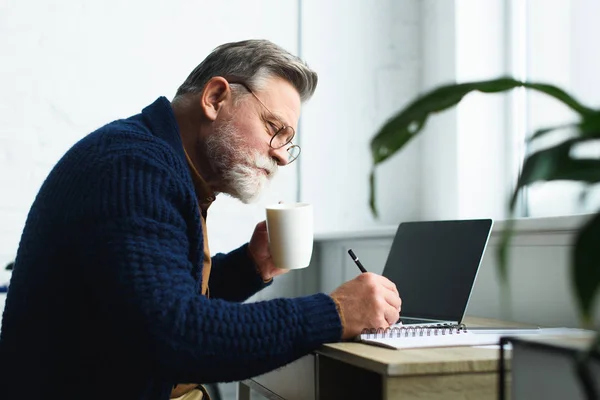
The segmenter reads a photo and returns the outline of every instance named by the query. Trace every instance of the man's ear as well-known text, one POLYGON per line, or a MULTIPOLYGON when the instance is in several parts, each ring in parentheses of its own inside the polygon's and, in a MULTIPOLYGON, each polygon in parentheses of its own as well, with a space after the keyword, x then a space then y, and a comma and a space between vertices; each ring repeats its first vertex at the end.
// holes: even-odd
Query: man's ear
POLYGON ((231 90, 228 82, 222 77, 212 77, 205 85, 201 97, 201 107, 206 117, 207 118, 212 121, 216 120, 218 114, 226 100, 231 97, 231 90))

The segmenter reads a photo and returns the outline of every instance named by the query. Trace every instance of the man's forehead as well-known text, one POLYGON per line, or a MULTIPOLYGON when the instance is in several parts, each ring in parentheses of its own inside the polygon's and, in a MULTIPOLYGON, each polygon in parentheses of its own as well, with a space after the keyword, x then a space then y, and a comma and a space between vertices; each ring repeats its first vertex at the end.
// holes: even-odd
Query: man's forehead
POLYGON ((292 84, 281 78, 276 77, 268 80, 264 90, 259 92, 261 99, 274 115, 278 119, 287 125, 290 125, 295 128, 300 115, 301 106, 301 102, 299 94, 292 84))

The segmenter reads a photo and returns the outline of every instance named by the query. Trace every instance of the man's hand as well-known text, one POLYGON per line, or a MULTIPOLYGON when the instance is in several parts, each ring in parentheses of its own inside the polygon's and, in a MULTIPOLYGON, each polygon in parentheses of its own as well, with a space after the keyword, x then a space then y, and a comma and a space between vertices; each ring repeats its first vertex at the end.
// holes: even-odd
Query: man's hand
POLYGON ((331 296, 340 305, 344 326, 342 339, 348 339, 359 335, 363 329, 380 328, 386 328, 398 321, 401 305, 401 300, 396 285, 385 277, 372 273, 362 273, 354 279, 343 284, 332 292, 331 296))
POLYGON ((257 267, 257 269, 264 281, 269 281, 274 277, 289 272, 289 270, 281 269, 275 266, 270 253, 266 221, 262 221, 256 225, 254 232, 248 246, 248 250, 250 255, 257 267))

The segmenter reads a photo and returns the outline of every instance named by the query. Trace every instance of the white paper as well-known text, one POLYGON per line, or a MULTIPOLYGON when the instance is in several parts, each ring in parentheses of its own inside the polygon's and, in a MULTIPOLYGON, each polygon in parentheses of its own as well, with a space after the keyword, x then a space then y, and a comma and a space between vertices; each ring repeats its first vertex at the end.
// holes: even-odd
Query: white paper
POLYGON ((371 338, 366 335, 361 336, 361 342, 389 348, 398 349, 437 347, 472 346, 491 345, 498 345, 502 335, 496 334, 475 334, 471 332, 459 332, 457 333, 451 333, 425 336, 407 336, 380 338, 371 338))
POLYGON ((494 329, 486 331, 487 330, 465 331, 461 330, 437 331, 433 330, 431 334, 413 334, 413 332, 402 332, 398 335, 394 334, 388 335, 365 334, 360 336, 360 341, 366 343, 394 349, 426 348, 433 347, 476 346, 484 346, 495 345, 499 346, 501 337, 509 336, 514 337, 519 337, 535 335, 550 335, 573 336, 589 335, 594 332, 579 329, 567 328, 559 328, 519 329, 512 331, 508 329, 504 330, 494 329))

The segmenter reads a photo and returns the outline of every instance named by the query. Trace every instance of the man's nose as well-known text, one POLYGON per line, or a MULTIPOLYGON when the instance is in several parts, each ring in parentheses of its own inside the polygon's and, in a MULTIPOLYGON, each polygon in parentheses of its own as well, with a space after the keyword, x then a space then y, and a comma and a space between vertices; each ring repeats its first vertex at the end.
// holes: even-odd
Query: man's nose
POLYGON ((288 164, 289 164, 289 154, 286 146, 285 146, 278 149, 270 148, 270 155, 275 161, 279 166, 284 166, 288 164))

